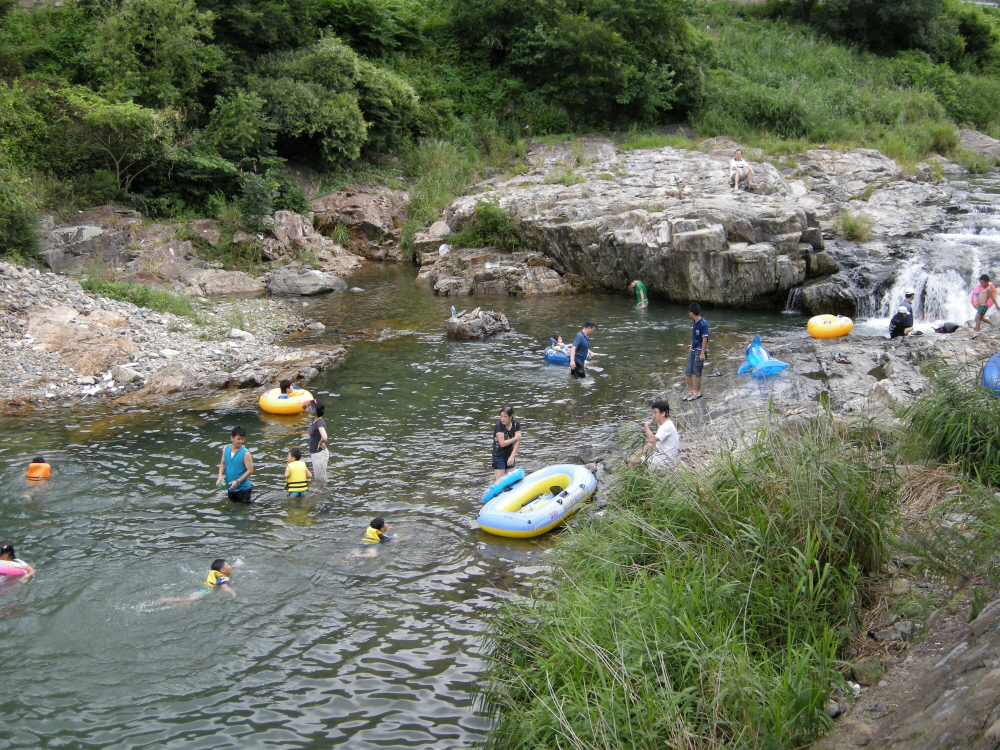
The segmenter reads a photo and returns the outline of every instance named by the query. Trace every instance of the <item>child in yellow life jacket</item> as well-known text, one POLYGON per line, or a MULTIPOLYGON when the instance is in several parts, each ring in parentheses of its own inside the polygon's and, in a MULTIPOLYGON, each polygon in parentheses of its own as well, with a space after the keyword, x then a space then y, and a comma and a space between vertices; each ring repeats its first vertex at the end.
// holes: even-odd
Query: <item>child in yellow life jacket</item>
POLYGON ((42 456, 36 456, 29 465, 26 475, 27 480, 33 482, 39 482, 50 477, 51 473, 51 466, 46 462, 42 456))
POLYGON ((296 448, 289 450, 286 458, 287 466, 284 475, 286 479, 286 487, 289 497, 303 497, 308 487, 308 479, 312 479, 312 474, 305 463, 301 459, 301 451, 296 448))

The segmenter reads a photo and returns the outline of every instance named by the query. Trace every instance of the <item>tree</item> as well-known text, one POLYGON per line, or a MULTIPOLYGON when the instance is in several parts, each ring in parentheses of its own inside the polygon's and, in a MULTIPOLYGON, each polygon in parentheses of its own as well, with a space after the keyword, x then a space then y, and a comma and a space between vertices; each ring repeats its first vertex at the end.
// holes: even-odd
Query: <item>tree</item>
POLYGON ((100 155, 115 178, 118 189, 126 193, 136 178, 166 156, 173 145, 179 117, 176 112, 151 110, 131 102, 115 103, 98 98, 74 95, 71 100, 79 111, 73 132, 77 144, 100 155))
POLYGON ((220 49, 205 42, 212 39, 213 15, 209 12, 199 12, 193 0, 122 0, 98 24, 86 55, 93 67, 101 92, 120 100, 133 99, 141 104, 164 108, 189 106, 207 77, 221 65, 224 59, 220 49))

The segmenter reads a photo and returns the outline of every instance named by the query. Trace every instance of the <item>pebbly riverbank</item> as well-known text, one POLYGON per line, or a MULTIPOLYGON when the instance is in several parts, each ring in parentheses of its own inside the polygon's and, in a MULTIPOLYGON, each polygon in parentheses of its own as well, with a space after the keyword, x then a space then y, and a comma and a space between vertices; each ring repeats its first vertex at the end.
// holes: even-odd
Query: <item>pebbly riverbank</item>
POLYGON ((0 411, 15 413, 60 400, 116 400, 125 405, 138 405, 229 388, 256 388, 286 377, 302 383, 345 359, 344 347, 317 344, 311 337, 325 326, 300 315, 292 300, 270 298, 214 300, 203 298, 193 302, 191 316, 154 311, 87 292, 75 278, 0 262, 0 411), (278 342, 296 334, 295 348, 278 342))

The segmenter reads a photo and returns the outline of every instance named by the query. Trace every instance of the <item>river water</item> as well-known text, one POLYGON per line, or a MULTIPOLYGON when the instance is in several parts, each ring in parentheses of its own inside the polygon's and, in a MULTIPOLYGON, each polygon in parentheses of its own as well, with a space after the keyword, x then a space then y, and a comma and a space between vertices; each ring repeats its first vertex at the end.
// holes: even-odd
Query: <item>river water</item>
MULTIPOLYGON (((625 296, 595 296, 458 300, 468 308, 481 303, 507 313, 516 331, 484 342, 450 342, 442 333, 450 302, 414 286, 412 268, 374 266, 351 281, 368 291, 306 301, 304 312, 329 328, 302 341, 345 342, 349 359, 309 385, 328 406, 331 484, 289 501, 283 490, 284 454, 289 447, 306 447, 304 417, 271 417, 229 401, 189 402, 166 409, 122 412, 66 404, 0 420, 0 532, 38 572, 34 581, 0 583, 2 704, 0 747, 186 748, 460 748, 481 740, 490 723, 475 705, 474 691, 482 669, 480 636, 492 605, 505 591, 531 584, 559 533, 532 540, 506 540, 483 533, 474 525, 479 496, 489 480, 490 433, 499 406, 513 405, 524 435, 519 461, 528 471, 576 457, 614 437, 623 422, 644 418, 651 394, 676 396, 691 331, 685 308, 659 305, 641 312, 625 296), (253 507, 232 505, 213 487, 219 455, 234 424, 244 425, 256 465, 253 507), (592 346, 606 355, 585 381, 571 380, 565 369, 542 363, 541 351, 551 334, 570 339, 587 317, 600 324, 592 346), (189 605, 167 606, 159 598, 186 596, 198 589, 215 557, 241 562, 231 577, 236 600, 218 591, 189 605), (349 558, 370 518, 382 514, 407 541, 383 546, 375 559, 349 558), (22 471, 37 453, 53 464, 53 478, 42 486, 26 486, 22 471)), ((803 320, 762 312, 708 311, 714 351, 744 346, 755 332, 766 336, 801 326, 803 320)))

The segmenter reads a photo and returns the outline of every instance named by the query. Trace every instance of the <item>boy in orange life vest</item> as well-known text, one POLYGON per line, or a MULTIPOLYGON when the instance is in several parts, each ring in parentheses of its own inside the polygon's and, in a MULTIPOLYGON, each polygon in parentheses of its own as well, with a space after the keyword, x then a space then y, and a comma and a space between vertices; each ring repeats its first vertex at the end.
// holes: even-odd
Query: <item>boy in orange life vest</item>
POLYGON ((42 456, 36 456, 30 464, 27 471, 26 476, 27 480, 33 482, 40 482, 45 479, 50 477, 51 473, 51 466, 46 462, 42 456))

